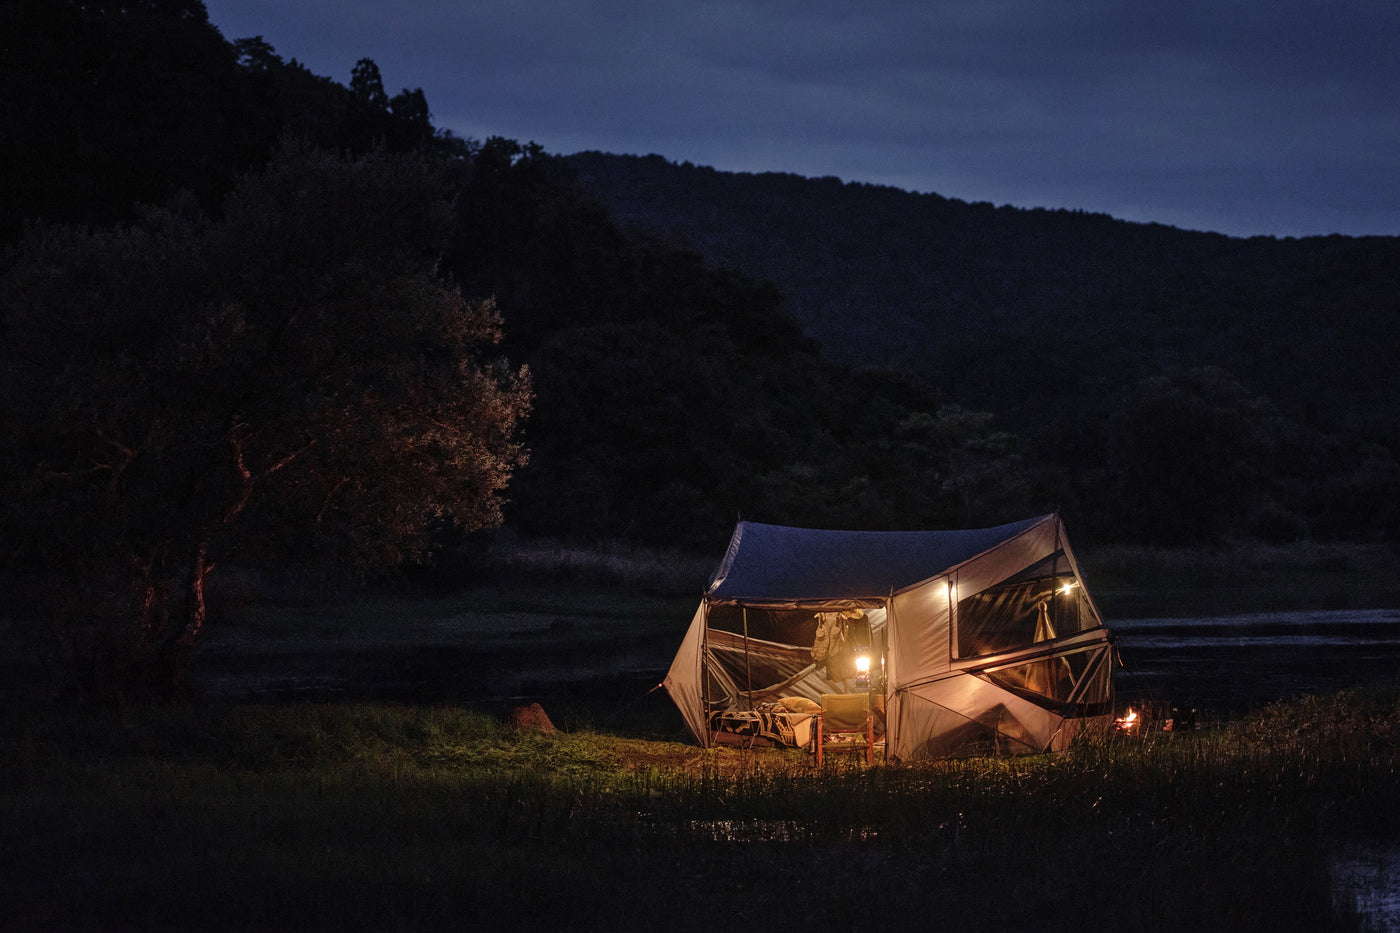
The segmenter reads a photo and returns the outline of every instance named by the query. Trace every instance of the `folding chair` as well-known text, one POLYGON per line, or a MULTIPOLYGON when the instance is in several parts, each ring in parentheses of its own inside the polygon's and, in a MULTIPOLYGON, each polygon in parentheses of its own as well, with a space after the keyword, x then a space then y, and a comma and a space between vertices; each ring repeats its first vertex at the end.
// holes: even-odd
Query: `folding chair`
MULTIPOLYGON (((826 735, 863 737, 868 767, 874 764, 874 717, 868 693, 852 694, 823 694, 821 700, 822 712, 817 716, 816 745, 816 760, 819 767, 823 765, 823 751, 826 735)), ((853 742, 851 747, 860 747, 853 742)))

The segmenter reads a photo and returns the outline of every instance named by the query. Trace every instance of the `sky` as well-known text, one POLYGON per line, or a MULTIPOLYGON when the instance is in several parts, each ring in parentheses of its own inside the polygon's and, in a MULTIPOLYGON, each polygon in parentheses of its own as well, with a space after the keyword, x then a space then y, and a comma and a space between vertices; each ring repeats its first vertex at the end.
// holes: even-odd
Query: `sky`
POLYGON ((828 176, 997 205, 1074 209, 1237 236, 1400 235, 1400 0, 580 0, 204 0, 212 22, 228 40, 261 35, 281 56, 346 85, 359 58, 374 59, 389 94, 422 87, 436 126, 477 141, 500 135, 563 155, 585 150, 664 157, 726 171, 828 176))

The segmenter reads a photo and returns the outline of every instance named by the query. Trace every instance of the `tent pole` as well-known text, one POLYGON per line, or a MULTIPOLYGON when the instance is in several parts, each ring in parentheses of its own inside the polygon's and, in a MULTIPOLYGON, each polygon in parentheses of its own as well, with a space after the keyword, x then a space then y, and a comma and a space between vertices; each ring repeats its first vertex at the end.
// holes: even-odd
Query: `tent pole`
POLYGON ((744 647, 746 674, 746 683, 747 705, 749 710, 753 709, 752 698, 752 684, 749 648, 749 637, 747 615, 747 606, 741 606, 741 613, 743 624, 744 647))
POLYGON ((705 725, 705 737, 704 748, 712 747, 713 741, 713 733, 710 726, 711 687, 709 669, 709 653, 708 642, 709 620, 708 603, 702 594, 701 607, 704 616, 701 634, 701 649, 699 661, 700 672, 701 704, 705 725))

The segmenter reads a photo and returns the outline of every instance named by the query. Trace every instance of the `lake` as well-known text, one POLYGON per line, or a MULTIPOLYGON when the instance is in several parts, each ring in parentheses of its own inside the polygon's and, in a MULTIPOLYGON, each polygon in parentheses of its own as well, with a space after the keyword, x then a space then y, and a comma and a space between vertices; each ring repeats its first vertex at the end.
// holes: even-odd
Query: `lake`
MULTIPOLYGON (((556 705, 589 707, 603 713, 640 704, 663 716, 673 709, 663 691, 648 693, 662 678, 683 635, 688 618, 617 621, 599 618, 560 630, 548 616, 520 618, 488 637, 477 629, 463 630, 447 618, 431 636, 395 644, 392 630, 362 645, 347 637, 291 650, 262 633, 233 642, 216 640, 197 656, 198 684, 207 697, 227 699, 352 699, 468 704, 499 708, 536 699, 552 710, 556 705)), ((1400 609, 1255 613, 1214 617, 1109 619, 1123 667, 1116 677, 1119 709, 1132 704, 1197 708, 1203 715, 1235 713, 1276 700, 1400 680, 1400 609)))
POLYGON ((1147 618, 1108 621, 1124 667, 1115 679, 1120 705, 1147 702, 1163 705, 1229 712, 1303 695, 1333 693, 1349 687, 1400 683, 1400 609, 1260 613, 1201 618, 1147 618))

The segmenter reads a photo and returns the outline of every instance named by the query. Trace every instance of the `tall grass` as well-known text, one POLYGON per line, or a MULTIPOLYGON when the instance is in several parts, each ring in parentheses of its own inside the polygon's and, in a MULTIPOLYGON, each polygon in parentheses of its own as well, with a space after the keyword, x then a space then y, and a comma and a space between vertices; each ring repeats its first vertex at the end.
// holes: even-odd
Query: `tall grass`
POLYGON ((587 732, 552 737, 502 726, 494 718, 457 709, 374 706, 221 707, 143 712, 112 720, 10 709, 0 743, 0 911, 12 928, 295 930, 469 929, 488 924, 511 930, 625 928, 722 929, 818 922, 876 924, 885 929, 1130 929, 1355 929, 1356 921, 1334 906, 1325 863, 1330 846, 1400 830, 1400 694, 1354 693, 1268 708, 1204 733, 1085 742, 1058 756, 966 760, 870 769, 842 757, 821 773, 803 753, 722 751, 587 732))

